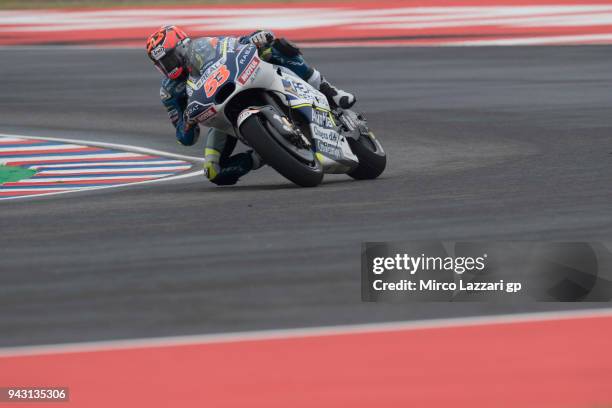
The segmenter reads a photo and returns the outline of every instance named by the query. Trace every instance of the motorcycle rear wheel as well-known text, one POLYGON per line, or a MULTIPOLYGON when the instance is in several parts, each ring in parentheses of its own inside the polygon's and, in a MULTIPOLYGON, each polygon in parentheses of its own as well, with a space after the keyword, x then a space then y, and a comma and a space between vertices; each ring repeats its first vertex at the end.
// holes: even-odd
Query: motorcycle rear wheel
POLYGON ((386 167, 386 154, 373 139, 374 135, 360 135, 358 140, 348 138, 349 144, 354 154, 359 158, 359 166, 347 174, 357 180, 375 179, 382 174, 386 167))

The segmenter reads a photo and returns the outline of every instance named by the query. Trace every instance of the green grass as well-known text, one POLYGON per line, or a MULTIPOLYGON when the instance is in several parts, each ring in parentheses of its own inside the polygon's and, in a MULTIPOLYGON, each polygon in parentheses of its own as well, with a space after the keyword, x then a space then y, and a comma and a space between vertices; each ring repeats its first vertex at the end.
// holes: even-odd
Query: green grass
POLYGON ((7 182, 14 182, 29 178, 35 175, 37 171, 15 166, 0 165, 0 185, 7 182))
POLYGON ((182 5, 223 5, 242 4, 265 3, 283 3, 287 4, 305 2, 316 2, 325 3, 325 0, 233 0, 229 1, 225 0, 183 0, 178 2, 174 2, 169 0, 30 0, 26 1, 22 0, 0 0, 0 9, 31 9, 54 8, 85 8, 108 7, 158 6, 163 5, 178 7, 182 5))

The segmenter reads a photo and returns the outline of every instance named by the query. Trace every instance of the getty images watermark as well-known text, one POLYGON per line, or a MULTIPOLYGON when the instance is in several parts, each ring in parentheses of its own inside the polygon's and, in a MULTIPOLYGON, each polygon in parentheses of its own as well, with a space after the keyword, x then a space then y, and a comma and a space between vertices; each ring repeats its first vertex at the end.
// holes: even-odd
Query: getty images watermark
POLYGON ((612 246, 605 243, 568 243, 504 242, 487 243, 477 242, 463 242, 412 241, 400 243, 364 243, 362 250, 362 301, 490 301, 513 302, 536 301, 609 301, 612 297, 612 246))
MULTIPOLYGON (((462 275, 466 272, 483 272, 486 267, 487 254, 477 257, 443 257, 437 256, 433 257, 422 254, 416 257, 405 254, 397 254, 393 257, 374 257, 372 264, 372 272, 376 275, 381 275, 386 272, 393 271, 404 271, 412 275, 420 271, 441 271, 452 272, 458 275, 462 275)), ((504 291, 514 293, 520 291, 522 287, 522 282, 505 282, 502 278, 494 282, 465 281, 460 278, 455 281, 450 282, 427 278, 415 280, 403 279, 396 281, 387 282, 381 278, 373 281, 372 288, 377 291, 392 290, 423 291, 504 291)))

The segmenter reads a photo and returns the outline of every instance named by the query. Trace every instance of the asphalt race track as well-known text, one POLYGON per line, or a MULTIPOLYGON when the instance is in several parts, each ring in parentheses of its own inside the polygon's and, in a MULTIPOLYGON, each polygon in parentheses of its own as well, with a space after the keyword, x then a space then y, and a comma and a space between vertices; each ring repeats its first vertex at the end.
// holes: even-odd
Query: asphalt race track
MULTIPOLYGON (((533 304, 520 307, 477 303, 444 303, 392 305, 360 303, 360 242, 420 239, 511 240, 515 239, 602 240, 612 237, 612 70, 612 48, 605 46, 569 47, 308 49, 305 55, 334 82, 357 93, 360 105, 389 154, 389 168, 379 180, 358 183, 344 176, 331 176, 317 189, 298 189, 268 168, 247 175, 236 187, 219 188, 198 177, 157 184, 0 202, 0 346, 266 329, 597 306, 578 304, 533 304)), ((200 156, 203 142, 189 149, 178 145, 158 97, 159 76, 141 50, 50 49, 0 49, 0 132, 120 143, 200 156)))

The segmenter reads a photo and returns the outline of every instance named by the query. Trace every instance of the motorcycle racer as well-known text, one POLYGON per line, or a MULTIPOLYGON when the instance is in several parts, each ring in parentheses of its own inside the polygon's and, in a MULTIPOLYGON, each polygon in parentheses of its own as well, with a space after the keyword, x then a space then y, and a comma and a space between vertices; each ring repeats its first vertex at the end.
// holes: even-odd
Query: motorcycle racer
MULTIPOLYGON (((184 112, 188 102, 186 85, 190 72, 198 73, 214 55, 215 46, 227 37, 204 37, 193 40, 182 30, 175 26, 164 26, 154 33, 148 39, 146 45, 148 55, 158 69, 164 76, 160 90, 160 97, 176 130, 176 138, 181 145, 190 146, 196 143, 200 130, 198 124, 189 124, 184 117, 184 112)), ((258 49, 260 58, 268 62, 288 68, 326 96, 331 106, 338 106, 343 109, 349 109, 356 101, 355 95, 332 86, 318 71, 307 64, 298 48, 289 41, 282 39, 276 41, 273 32, 260 30, 248 36, 234 38, 237 42, 244 44, 253 43, 258 49)), ((245 174, 262 166, 262 159, 253 150, 231 155, 237 143, 236 139, 216 129, 209 129, 204 153, 205 159, 204 170, 208 179, 218 185, 233 185, 245 174)))

